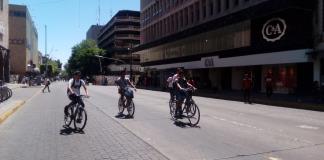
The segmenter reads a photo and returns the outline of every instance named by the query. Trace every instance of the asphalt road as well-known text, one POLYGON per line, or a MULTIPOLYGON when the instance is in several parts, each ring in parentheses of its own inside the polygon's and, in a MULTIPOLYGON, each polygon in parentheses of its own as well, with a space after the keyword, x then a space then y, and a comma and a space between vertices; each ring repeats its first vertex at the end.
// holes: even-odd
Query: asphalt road
POLYGON ((193 97, 201 110, 201 120, 198 127, 180 126, 175 124, 170 118, 168 104, 169 94, 155 91, 137 90, 134 100, 136 107, 134 119, 122 119, 116 118, 118 96, 116 87, 89 86, 90 99, 86 99, 86 107, 89 117, 89 122, 86 127, 84 134, 71 133, 62 135, 63 113, 63 106, 69 102, 65 95, 66 83, 56 83, 51 86, 52 93, 39 93, 27 102, 23 108, 16 113, 0 126, 0 157, 6 157, 6 159, 125 159, 163 159, 167 158, 176 160, 189 159, 210 159, 219 160, 223 159, 238 160, 322 160, 324 156, 324 113, 318 112, 254 104, 252 105, 237 102, 198 97, 193 97))

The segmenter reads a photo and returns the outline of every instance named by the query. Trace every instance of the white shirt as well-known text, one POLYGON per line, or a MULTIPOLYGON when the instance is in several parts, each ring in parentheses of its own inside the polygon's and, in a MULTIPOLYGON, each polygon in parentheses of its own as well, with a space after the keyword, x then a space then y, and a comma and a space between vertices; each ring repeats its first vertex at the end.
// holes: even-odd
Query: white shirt
MULTIPOLYGON (((71 79, 70 79, 68 84, 69 86, 77 96, 80 96, 80 88, 83 86, 85 86, 85 83, 82 79, 78 80, 74 80, 73 78, 71 79), (74 82, 74 86, 72 86, 73 84, 73 80, 74 82), (78 87, 79 86, 81 87, 78 87)), ((67 93, 71 94, 70 92, 67 93)))
POLYGON ((130 80, 126 78, 125 79, 121 79, 120 76, 117 81, 116 81, 118 85, 121 89, 124 89, 128 87, 130 80))
POLYGON ((168 87, 171 88, 173 87, 173 82, 172 84, 173 80, 173 77, 168 77, 167 81, 168 83, 168 87))

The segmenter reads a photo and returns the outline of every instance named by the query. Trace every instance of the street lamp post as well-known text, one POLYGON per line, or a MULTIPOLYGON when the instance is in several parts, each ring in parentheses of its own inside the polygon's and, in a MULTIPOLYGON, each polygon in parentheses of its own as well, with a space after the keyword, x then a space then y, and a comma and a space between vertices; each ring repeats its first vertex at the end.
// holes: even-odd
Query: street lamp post
POLYGON ((131 43, 131 48, 128 48, 129 53, 131 57, 130 64, 130 77, 131 81, 133 77, 133 67, 132 69, 133 64, 133 60, 132 47, 133 47, 131 43))

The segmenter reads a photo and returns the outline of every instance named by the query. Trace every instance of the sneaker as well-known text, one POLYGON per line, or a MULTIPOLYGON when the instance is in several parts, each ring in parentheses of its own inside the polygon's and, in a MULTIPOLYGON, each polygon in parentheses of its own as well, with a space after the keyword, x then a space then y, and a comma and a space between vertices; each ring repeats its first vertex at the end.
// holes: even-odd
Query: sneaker
POLYGON ((125 116, 122 114, 124 113, 118 113, 115 117, 117 118, 125 116))
POLYGON ((125 116, 125 118, 133 118, 133 116, 132 116, 128 114, 128 115, 125 116))

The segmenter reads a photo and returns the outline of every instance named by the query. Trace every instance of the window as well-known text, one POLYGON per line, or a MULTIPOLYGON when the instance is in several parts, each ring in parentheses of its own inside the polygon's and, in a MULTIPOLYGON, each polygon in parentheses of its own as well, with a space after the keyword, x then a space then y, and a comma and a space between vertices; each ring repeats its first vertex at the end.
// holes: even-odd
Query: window
POLYGON ((227 11, 230 7, 230 0, 225 0, 225 8, 227 11))
POLYGON ((239 0, 234 0, 234 5, 235 7, 239 5, 239 0))
POLYGON ((25 18, 26 17, 26 13, 25 12, 17 11, 10 11, 9 15, 11 16, 18 17, 24 17, 25 18))
POLYGON ((210 1, 209 6, 209 14, 211 17, 214 13, 213 14, 214 10, 214 5, 213 1, 210 1))
POLYGON ((222 6, 221 0, 217 0, 217 12, 220 13, 221 11, 221 4, 222 6))
POLYGON ((200 19, 200 15, 199 2, 197 2, 196 4, 195 2, 195 7, 196 19, 197 23, 200 19))
POLYGON ((206 0, 203 0, 202 3, 202 9, 203 11, 202 10, 203 17, 205 20, 207 13, 206 0))
POLYGON ((191 23, 195 22, 194 21, 194 6, 192 6, 194 5, 190 6, 190 11, 191 23))

